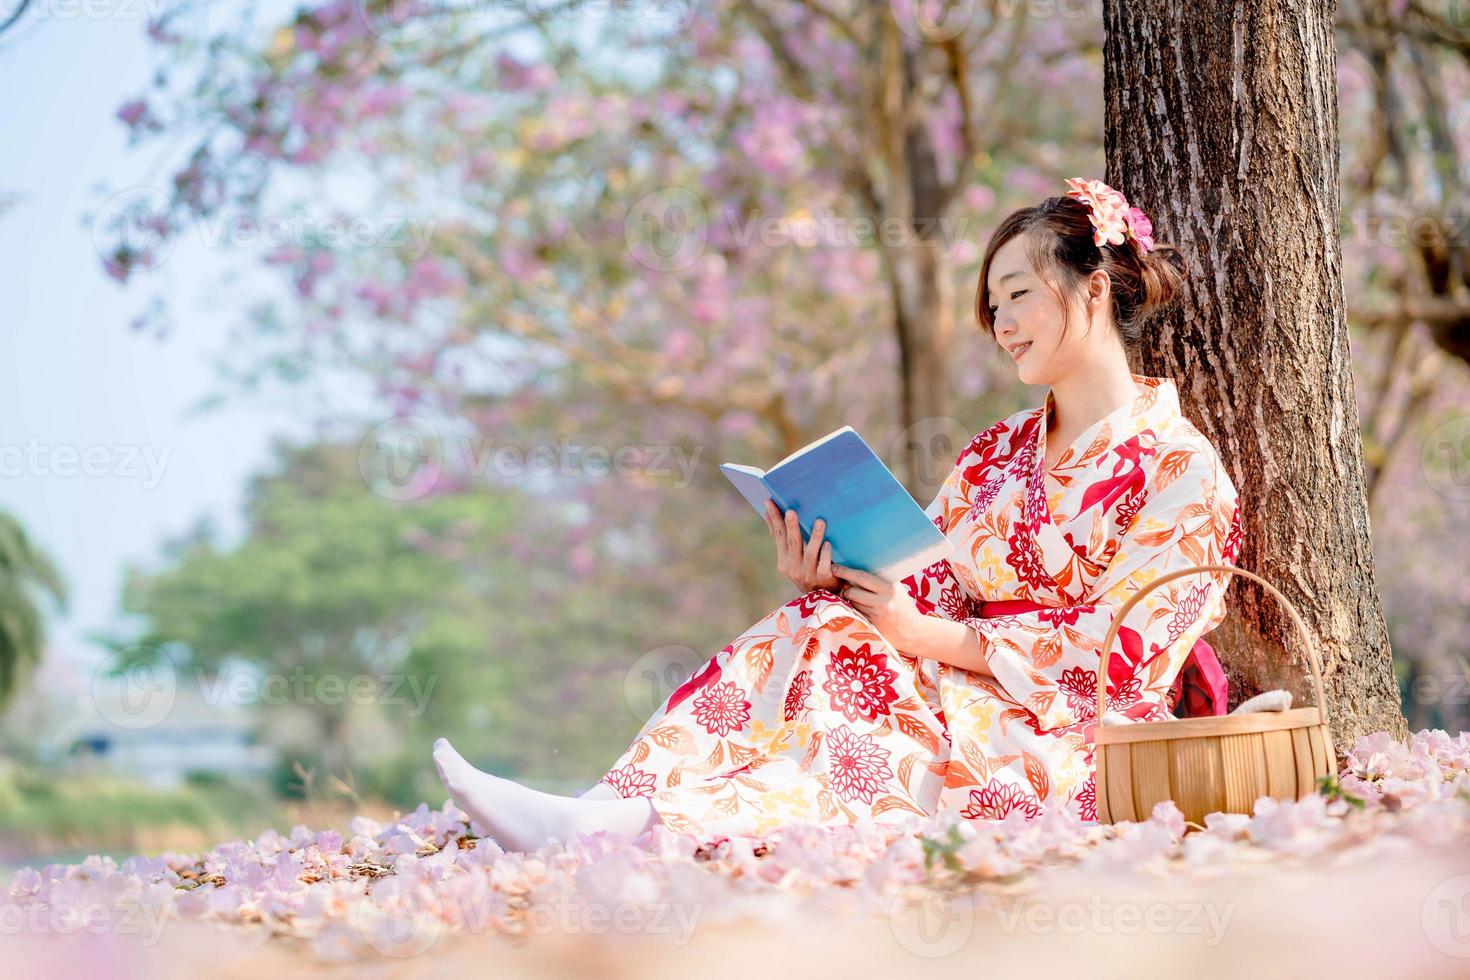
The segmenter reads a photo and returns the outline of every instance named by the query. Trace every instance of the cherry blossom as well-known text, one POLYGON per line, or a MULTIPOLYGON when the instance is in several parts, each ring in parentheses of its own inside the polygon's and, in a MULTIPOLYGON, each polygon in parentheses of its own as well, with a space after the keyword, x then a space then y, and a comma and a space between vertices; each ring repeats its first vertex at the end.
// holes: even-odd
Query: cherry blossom
MULTIPOLYGON (((298 825, 285 834, 269 828, 252 839, 222 842, 204 854, 165 853, 116 861, 106 856, 18 869, 0 896, 0 913, 7 922, 47 923, 65 909, 106 909, 109 939, 165 944, 191 922, 214 925, 243 950, 260 932, 299 943, 302 953, 325 963, 422 954, 457 936, 516 942, 556 927, 554 909, 581 902, 626 909, 630 928, 653 933, 659 909, 700 910, 701 921, 751 919, 788 927, 815 915, 889 915, 897 897, 919 890, 1029 879, 1038 893, 1107 879, 1139 878, 1157 889, 1251 873, 1253 869, 1321 869, 1326 854, 1334 867, 1396 867, 1414 858, 1428 862, 1470 837, 1470 735, 1424 729, 1402 743, 1381 732, 1357 739, 1335 786, 1291 802, 1261 797, 1248 814, 1212 813, 1202 826, 1188 823, 1173 802, 1159 803, 1146 821, 1100 825, 1058 808, 1031 819, 1015 787, 996 786, 975 820, 951 810, 888 824, 821 825, 794 823, 757 837, 707 837, 657 826, 632 841, 601 832, 547 845, 534 853, 507 852, 490 839, 472 836, 465 815, 449 802, 437 810, 425 805, 385 822, 357 816, 344 833, 298 825)), ((864 736, 842 728, 832 733, 831 751, 847 760, 837 795, 855 797, 887 761, 864 746, 864 736)))

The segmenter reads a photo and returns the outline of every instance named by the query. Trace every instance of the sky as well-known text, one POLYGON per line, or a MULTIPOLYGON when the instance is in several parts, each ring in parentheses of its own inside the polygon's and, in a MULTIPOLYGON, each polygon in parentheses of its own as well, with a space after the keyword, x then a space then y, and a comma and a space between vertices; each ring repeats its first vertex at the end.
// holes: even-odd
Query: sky
MULTIPOLYGON (((240 394, 205 412, 198 405, 228 389, 216 367, 254 302, 284 295, 281 275, 259 267, 266 244, 219 244, 219 227, 188 223, 158 268, 137 274, 127 286, 107 276, 96 243, 111 201, 134 200, 142 189, 163 187, 195 144, 172 136, 131 148, 116 109, 127 100, 146 95, 156 66, 146 24, 172 0, 34 0, 20 22, 0 35, 0 91, 13 94, 0 102, 0 200, 15 199, 0 213, 0 501, 59 566, 71 592, 69 607, 49 621, 49 646, 38 684, 51 692, 77 693, 90 684, 108 654, 90 634, 128 632, 119 601, 126 564, 158 562, 163 544, 207 518, 226 543, 239 536, 246 480, 270 465, 273 438, 308 439, 325 403, 339 419, 350 412, 379 418, 360 382, 313 376, 313 389, 294 396, 276 391, 273 402, 240 394), (130 327, 156 295, 165 300, 173 330, 164 338, 130 327)), ((327 213, 344 209, 343 198, 371 202, 375 187, 343 167, 304 190, 327 213)), ((241 6, 204 4, 170 29, 197 37, 217 32, 241 17, 241 6)), ((259 0, 253 21, 260 26, 285 23, 295 8, 295 0, 259 0)), ((0 0, 0 21, 14 11, 19 0, 0 0)), ((517 53, 534 58, 534 46, 517 53)))
POLYGON ((167 178, 172 161, 153 144, 129 150, 124 126, 114 117, 118 104, 144 90, 154 64, 144 31, 151 0, 118 0, 111 8, 57 3, 43 2, 0 39, 0 195, 19 195, 0 223, 0 508, 17 516, 60 567, 72 591, 68 613, 52 620, 47 678, 54 680, 73 670, 87 673, 103 656, 86 634, 115 624, 124 564, 155 559, 161 543, 208 515, 227 537, 238 533, 244 481, 268 462, 272 434, 306 435, 305 424, 285 407, 237 400, 202 414, 192 409, 204 396, 220 389, 215 366, 229 330, 244 320, 246 295, 274 288, 247 249, 209 248, 199 232, 186 232, 160 268, 125 287, 105 275, 86 216, 113 192, 167 178), (128 326, 155 293, 164 295, 175 329, 163 340, 128 326), (223 275, 233 269, 240 281, 226 286, 223 275))

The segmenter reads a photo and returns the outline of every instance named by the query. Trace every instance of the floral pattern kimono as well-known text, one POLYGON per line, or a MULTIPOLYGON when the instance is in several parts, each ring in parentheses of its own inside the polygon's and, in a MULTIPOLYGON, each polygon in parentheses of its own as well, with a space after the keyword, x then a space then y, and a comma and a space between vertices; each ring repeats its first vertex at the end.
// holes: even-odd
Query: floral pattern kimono
MULTIPOLYGON (((601 781, 622 797, 646 795, 669 828, 713 836, 756 835, 788 823, 899 822, 951 806, 970 819, 998 819, 1019 810, 1029 819, 1058 806, 1095 821, 1093 746, 1100 647, 1119 608, 1133 592, 1166 572, 1191 565, 1235 562, 1241 538, 1236 490, 1210 442, 1181 413, 1173 380, 1133 375, 1141 394, 1087 428, 1046 470, 1046 429, 1055 401, 1004 418, 971 439, 926 511, 957 546, 952 556, 902 580, 922 613, 966 623, 977 632, 989 673, 971 672, 895 649, 856 608, 829 590, 813 590, 774 609, 713 656, 659 707, 601 781)), ((1119 630, 1107 678, 1109 723, 1170 719, 1169 690, 1197 639, 1223 621, 1228 573, 1198 573, 1157 588, 1133 608, 1119 630)))

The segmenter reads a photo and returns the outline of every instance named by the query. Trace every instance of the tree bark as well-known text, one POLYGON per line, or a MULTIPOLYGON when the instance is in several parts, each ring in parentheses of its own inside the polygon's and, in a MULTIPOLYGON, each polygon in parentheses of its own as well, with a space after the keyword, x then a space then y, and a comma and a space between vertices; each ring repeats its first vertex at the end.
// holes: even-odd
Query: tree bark
MULTIPOLYGON (((949 471, 937 475, 931 449, 922 438, 932 421, 949 418, 949 364, 955 324, 952 280, 941 242, 922 240, 905 247, 888 250, 900 361, 901 417, 903 432, 912 437, 903 439, 903 483, 917 501, 928 503, 949 471)), ((954 446, 954 456, 961 447, 954 446)))
MULTIPOLYGON (((1341 274, 1339 149, 1333 0, 1186 3, 1181 0, 1108 0, 1104 4, 1107 181, 1150 215, 1159 238, 1182 250, 1188 280, 1185 299, 1143 344, 1139 370, 1176 379, 1184 412, 1217 447, 1240 494, 1244 540, 1238 564, 1270 580, 1291 600, 1313 632, 1321 657, 1332 735, 1339 758, 1358 736, 1383 729, 1402 739, 1407 735, 1375 578, 1341 274)), ((1229 592, 1230 619, 1210 637, 1231 675, 1233 704, 1268 687, 1288 686, 1310 701, 1307 660, 1287 614, 1259 585, 1237 578, 1229 592)))
MULTIPOLYGON (((899 353, 900 415, 904 433, 919 433, 933 420, 947 417, 950 406, 949 367, 955 320, 952 279, 941 223, 955 192, 941 180, 927 122, 928 109, 921 92, 933 82, 942 87, 951 80, 928 75, 936 68, 932 59, 918 56, 904 46, 901 32, 891 18, 884 20, 872 98, 877 160, 884 164, 876 180, 869 176, 871 216, 881 229, 894 225, 905 230, 901 243, 883 245, 893 303, 894 326, 899 353)), ((939 487, 927 478, 932 468, 925 456, 925 447, 916 438, 904 441, 902 480, 915 499, 927 502, 939 487)))

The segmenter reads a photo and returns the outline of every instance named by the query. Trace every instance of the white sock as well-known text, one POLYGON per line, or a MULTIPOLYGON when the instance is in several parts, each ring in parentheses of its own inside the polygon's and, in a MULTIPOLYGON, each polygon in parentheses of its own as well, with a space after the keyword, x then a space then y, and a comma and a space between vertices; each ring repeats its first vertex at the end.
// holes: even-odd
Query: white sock
POLYGON ((659 819, 647 797, 616 798, 611 800, 574 798, 545 793, 479 770, 466 761, 445 738, 434 742, 433 757, 440 777, 455 803, 506 850, 531 852, 554 838, 566 843, 573 834, 606 830, 632 839, 659 819))
POLYGON ((621 799, 616 790, 607 781, 599 781, 579 795, 578 799, 591 800, 606 800, 621 799))

